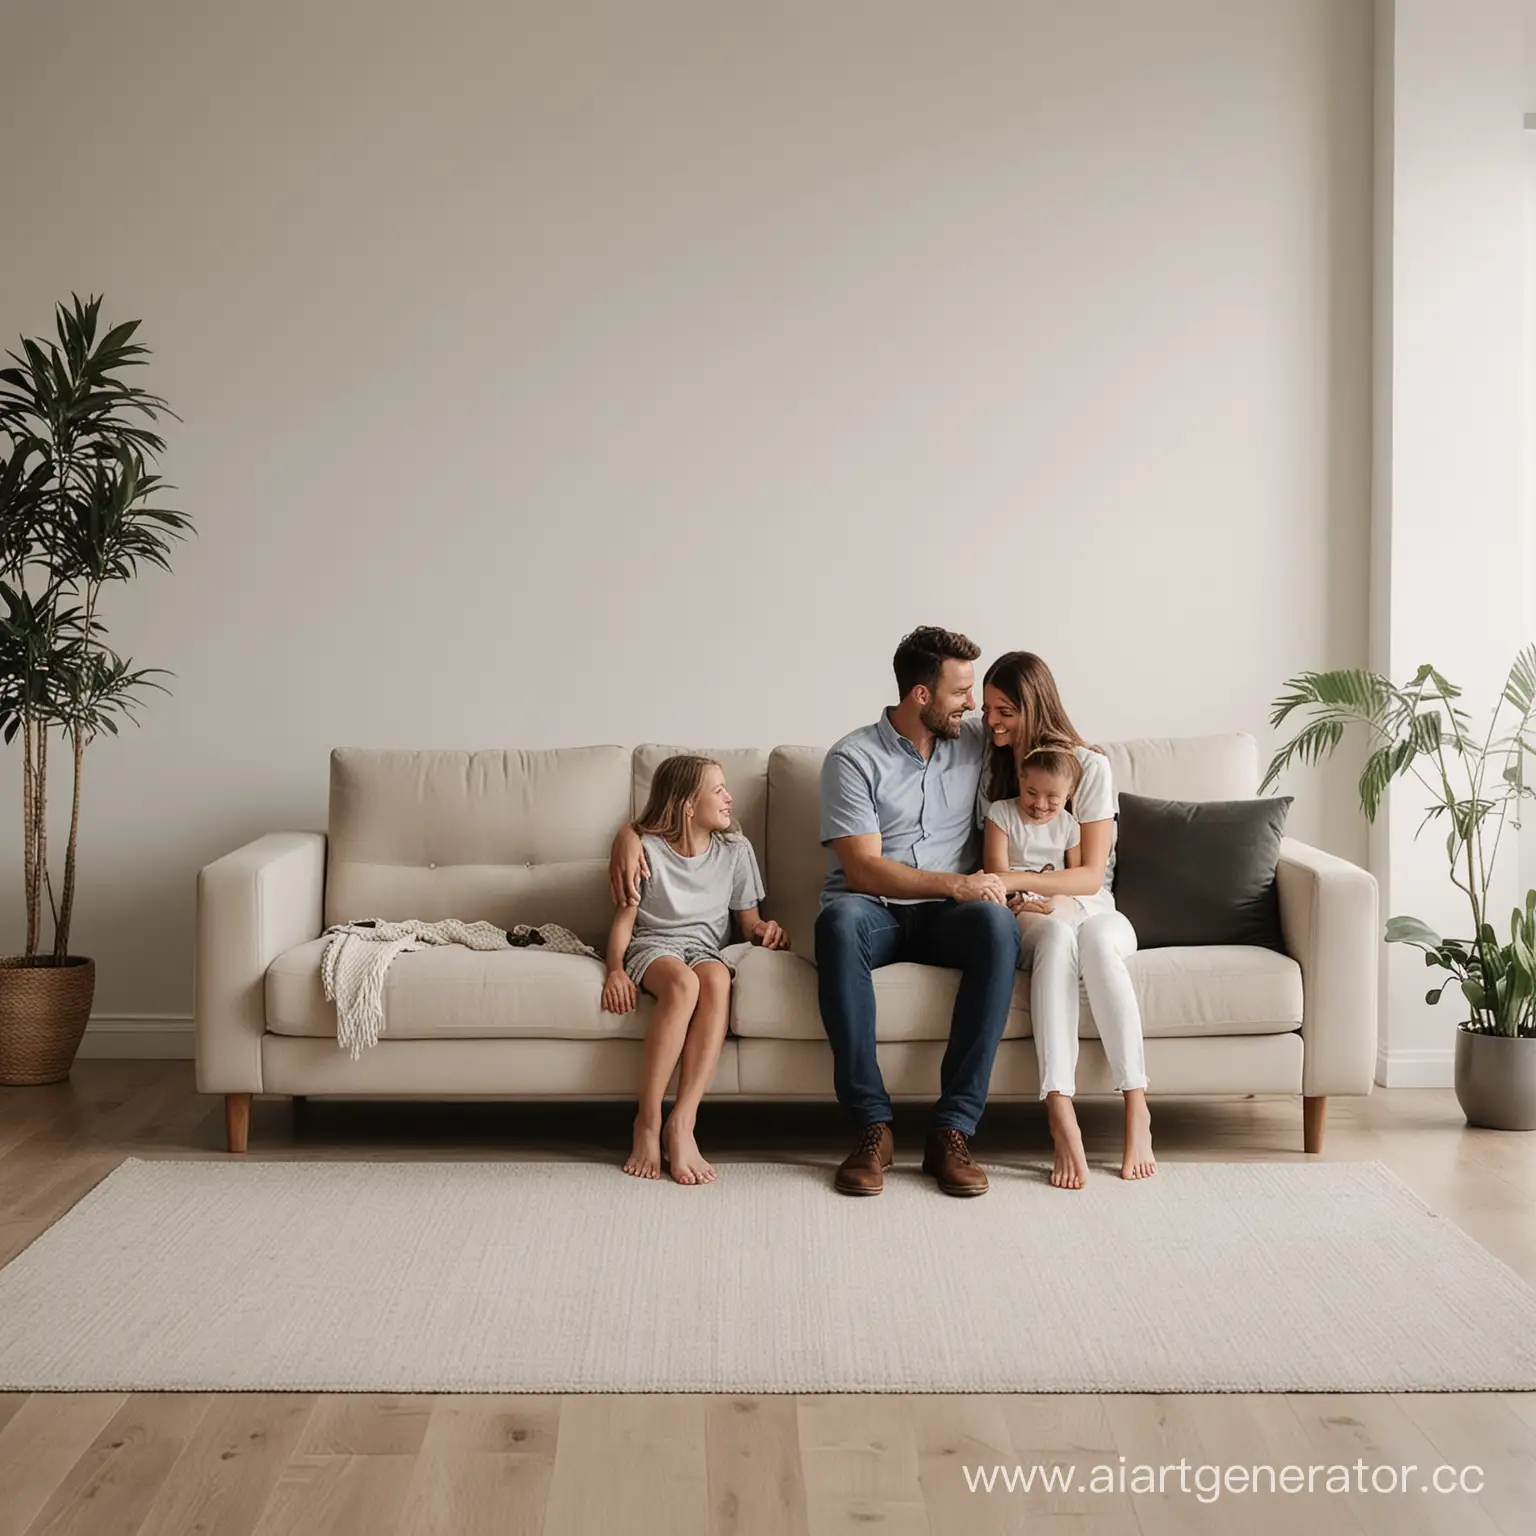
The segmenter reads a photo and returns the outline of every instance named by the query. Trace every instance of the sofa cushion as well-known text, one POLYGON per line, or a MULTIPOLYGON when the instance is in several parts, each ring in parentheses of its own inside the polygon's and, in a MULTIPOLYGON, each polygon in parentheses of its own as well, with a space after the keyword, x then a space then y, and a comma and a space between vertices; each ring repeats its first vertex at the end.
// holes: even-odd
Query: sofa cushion
MULTIPOLYGON (((636 1009, 620 1016, 600 1009, 604 966, 588 956, 555 954, 527 947, 482 952, 451 944, 396 954, 384 984, 385 1028, 380 1040, 509 1037, 569 1039, 642 1038, 654 1001, 642 992, 636 1009)), ((321 957, 327 940, 323 937, 292 948, 273 961, 266 974, 266 1019, 269 1032, 286 1035, 336 1037, 335 1006, 325 1000, 320 975, 321 957)))
MULTIPOLYGON (((1280 1033, 1300 1028, 1302 1012, 1301 973, 1294 960, 1266 949, 1244 946, 1211 946, 1138 952, 1127 960, 1148 1037, 1280 1033)), ((731 1029, 737 1036, 785 1039, 824 1039, 819 1013, 815 968, 800 954, 753 949, 739 958, 732 1000, 731 1029)), ((955 970, 905 963, 879 968, 874 972, 877 1041, 945 1040, 961 974, 955 970)), ((1018 973, 1004 1039, 1030 1034, 1030 972, 1018 973)), ((1080 1035, 1097 1037, 1085 994, 1080 990, 1080 1035)))
POLYGON ((499 925, 561 923, 601 949, 612 917, 606 870, 612 834, 630 815, 632 753, 617 746, 534 751, 436 751, 337 749, 332 752, 324 920, 327 925, 363 919, 489 921, 499 925))
POLYGON ((773 749, 768 762, 769 811, 767 836, 770 872, 766 874, 772 915, 788 932, 794 950, 807 959, 813 958, 814 927, 829 855, 819 840, 819 778, 825 750, 817 747, 783 746, 773 749))

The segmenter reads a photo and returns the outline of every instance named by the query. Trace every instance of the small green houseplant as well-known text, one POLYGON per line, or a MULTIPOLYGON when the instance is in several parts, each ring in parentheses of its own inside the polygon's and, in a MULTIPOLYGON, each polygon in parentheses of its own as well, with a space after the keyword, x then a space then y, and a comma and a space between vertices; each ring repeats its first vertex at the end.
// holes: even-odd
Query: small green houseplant
POLYGON ((25 953, 0 958, 0 1083, 52 1082, 67 1076, 89 1016, 94 990, 94 961, 68 952, 75 897, 83 763, 86 750, 102 731, 117 734, 119 719, 132 717, 138 689, 163 686, 108 647, 101 613, 103 589, 134 577, 144 561, 169 570, 169 542, 191 526, 185 513, 148 505, 164 484, 149 468, 166 444, 146 423, 173 413, 162 399, 117 377, 121 371, 141 364, 149 349, 130 340, 141 322, 130 321, 97 334, 100 296, 83 303, 73 294, 71 308, 56 305, 56 341, 21 339, 22 353, 7 353, 16 366, 0 369, 0 733, 8 746, 20 735, 23 746, 23 854, 27 928, 25 953), (56 895, 48 864, 49 738, 58 733, 73 763, 72 806, 61 889, 56 895), (43 944, 43 896, 52 918, 52 944, 43 944))
POLYGON ((1530 727, 1536 708, 1536 644, 1519 651, 1481 737, 1456 701, 1462 692, 1431 665, 1422 666, 1401 689, 1376 672, 1357 669, 1302 673, 1285 684, 1289 691, 1273 702, 1271 724, 1278 728, 1296 711, 1306 712, 1310 722, 1276 751, 1259 790, 1263 795, 1292 761, 1310 763, 1332 754, 1350 723, 1364 726, 1373 745, 1359 782, 1360 803, 1367 819, 1373 822, 1393 779, 1412 774, 1429 794, 1426 816, 1414 836, 1434 821, 1445 828, 1449 878, 1467 900, 1471 936, 1443 938, 1420 918, 1394 915, 1386 924, 1385 939, 1422 949, 1427 966, 1447 974, 1425 997, 1433 1005, 1453 982, 1469 1013, 1457 1032, 1456 1091, 1470 1123, 1513 1129, 1536 1128, 1536 890, 1530 891, 1504 926, 1490 912, 1489 884, 1506 826, 1518 830, 1522 800, 1536 795, 1525 774, 1526 754, 1536 750, 1530 727), (1501 728, 1506 704, 1513 713, 1501 728))

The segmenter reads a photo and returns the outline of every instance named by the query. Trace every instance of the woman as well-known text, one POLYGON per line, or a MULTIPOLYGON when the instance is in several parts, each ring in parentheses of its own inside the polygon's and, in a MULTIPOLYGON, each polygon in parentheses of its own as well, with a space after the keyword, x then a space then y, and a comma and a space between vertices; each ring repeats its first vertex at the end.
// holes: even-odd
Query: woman
POLYGON ((1061 1188, 1082 1188, 1087 1176, 1087 1162, 1073 1104, 1078 1046, 1079 978, 1085 986, 1095 1022, 1124 1104, 1123 1178, 1144 1178, 1155 1172, 1139 1009, 1125 961, 1138 947, 1133 927, 1113 905, 1114 790, 1107 756, 1084 741, 1066 714, 1053 676, 1042 659, 1029 652, 1009 652, 995 660, 984 677, 983 706, 992 746, 981 791, 986 804, 1019 798, 1019 759, 1042 747, 1066 749, 1078 758, 1082 775, 1067 807, 1079 822, 1081 859, 1077 867, 1031 874, 1027 885, 1044 901, 1016 901, 1015 910, 1032 915, 1022 926, 1022 966, 1031 967, 1031 1018, 1055 1153, 1051 1184, 1061 1188), (1078 924, 1052 913, 1052 897, 1090 898, 1078 924))

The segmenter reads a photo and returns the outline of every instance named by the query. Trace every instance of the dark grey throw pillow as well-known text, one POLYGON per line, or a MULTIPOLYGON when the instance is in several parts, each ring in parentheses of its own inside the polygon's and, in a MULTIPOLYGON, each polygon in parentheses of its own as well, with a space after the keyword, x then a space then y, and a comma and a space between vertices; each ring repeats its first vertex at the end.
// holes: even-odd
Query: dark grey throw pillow
POLYGON ((1139 948, 1208 945, 1255 945, 1283 951, 1275 871, 1292 796, 1223 801, 1185 802, 1120 793, 1113 896, 1135 930, 1139 948))

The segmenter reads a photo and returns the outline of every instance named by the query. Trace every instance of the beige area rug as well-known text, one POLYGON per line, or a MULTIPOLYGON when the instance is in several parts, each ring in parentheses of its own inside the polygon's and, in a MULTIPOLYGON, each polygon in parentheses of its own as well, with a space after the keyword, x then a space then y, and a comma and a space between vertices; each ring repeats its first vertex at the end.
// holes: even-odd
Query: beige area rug
POLYGON ((546 1162, 206 1162, 129 1159, 0 1272, 0 1389, 483 1392, 1162 1392, 1536 1389, 1536 1291, 1450 1223, 1434 1215, 1380 1164, 1166 1164, 1144 1185, 1101 1174, 1080 1194, 1051 1190, 1043 1169, 991 1166, 992 1193, 966 1202, 945 1197, 913 1168, 895 1169, 878 1199, 837 1197, 822 1167, 724 1163, 716 1185, 692 1189, 628 1179, 613 1166, 546 1162))

